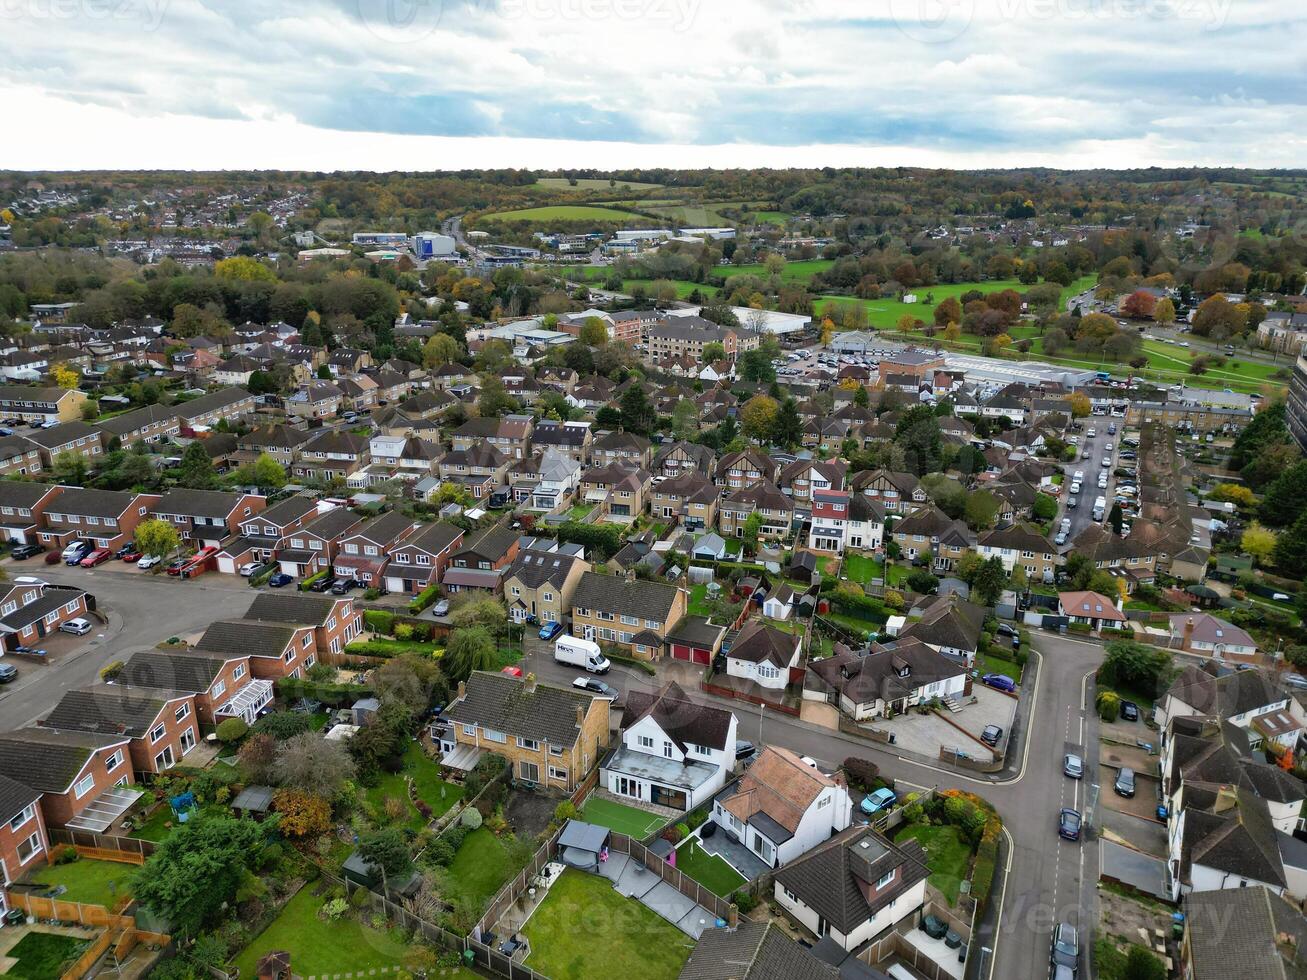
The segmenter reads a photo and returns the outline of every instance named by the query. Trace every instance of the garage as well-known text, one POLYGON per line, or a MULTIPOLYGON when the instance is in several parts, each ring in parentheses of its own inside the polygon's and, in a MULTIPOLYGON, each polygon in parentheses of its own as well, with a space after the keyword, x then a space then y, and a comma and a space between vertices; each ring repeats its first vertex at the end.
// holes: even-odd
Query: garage
POLYGON ((711 663, 712 655, 711 650, 679 643, 672 643, 672 655, 674 659, 681 660, 698 664, 707 665, 711 663))
POLYGON ((711 623, 707 617, 699 616, 686 616, 667 639, 673 659, 706 666, 712 663, 715 654, 719 651, 726 632, 725 628, 711 623))

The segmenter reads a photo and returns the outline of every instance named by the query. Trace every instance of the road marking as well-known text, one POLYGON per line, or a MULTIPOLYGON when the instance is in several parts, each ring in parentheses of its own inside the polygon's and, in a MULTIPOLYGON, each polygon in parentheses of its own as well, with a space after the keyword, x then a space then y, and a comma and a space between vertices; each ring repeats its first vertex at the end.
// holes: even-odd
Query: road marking
POLYGON ((1015 842, 1005 823, 1001 831, 1007 842, 1007 858, 1004 870, 1003 891, 999 901, 993 931, 991 953, 988 976, 987 980, 992 980, 994 973, 1002 931, 1001 927, 1006 901, 1006 892, 1010 882, 1013 854, 1015 850, 1015 842))

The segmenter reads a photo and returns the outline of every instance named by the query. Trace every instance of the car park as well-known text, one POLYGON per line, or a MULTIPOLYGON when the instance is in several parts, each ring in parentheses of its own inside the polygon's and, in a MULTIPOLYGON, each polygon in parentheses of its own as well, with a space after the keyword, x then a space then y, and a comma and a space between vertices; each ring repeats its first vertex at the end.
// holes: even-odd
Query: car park
POLYGON ((1080 839, 1082 818, 1077 810, 1070 808, 1062 808, 1059 812, 1057 825, 1059 837, 1076 842, 1080 839))
POLYGON ((562 630, 562 624, 558 622, 546 622, 540 629, 538 635, 541 640, 553 640, 562 630))
POLYGON ((997 746, 1003 735, 1003 730, 1000 726, 991 724, 985 726, 980 735, 980 740, 993 747, 997 746))
POLYGON ((93 628, 92 622, 84 618, 79 617, 64 622, 58 627, 59 631, 75 635, 84 635, 90 632, 93 628))
POLYGON ((1006 675, 997 673, 987 673, 980 678, 984 684, 996 689, 1011 693, 1016 690, 1016 682, 1010 677, 1006 675))
POLYGON ((1127 798, 1132 798, 1135 794, 1135 785, 1136 781, 1134 771, 1128 767, 1123 767, 1119 772, 1114 783, 1114 790, 1117 795, 1127 798))
POLYGON ((88 568, 93 568, 109 560, 113 556, 111 551, 107 548, 96 548, 89 553, 79 563, 81 567, 88 568))
POLYGON ((269 579, 268 584, 274 588, 280 588, 289 584, 294 580, 293 576, 283 573, 276 573, 269 579))
POLYGON ((1063 773, 1071 779, 1082 779, 1084 772, 1084 766, 1083 759, 1079 756, 1072 753, 1068 753, 1064 757, 1063 773))
POLYGON ((897 800, 895 792, 887 787, 883 787, 870 794, 864 796, 859 805, 861 812, 869 816, 892 807, 897 800))
POLYGON ((148 570, 162 563, 162 556, 154 555, 146 555, 137 562, 137 566, 142 570, 148 570))

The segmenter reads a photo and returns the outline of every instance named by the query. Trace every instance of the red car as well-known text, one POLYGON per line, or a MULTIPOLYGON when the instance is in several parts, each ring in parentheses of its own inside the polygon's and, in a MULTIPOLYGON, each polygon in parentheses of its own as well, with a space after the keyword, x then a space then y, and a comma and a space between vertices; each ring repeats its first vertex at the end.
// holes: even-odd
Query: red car
POLYGON ((112 556, 112 551, 107 548, 97 548, 88 554, 80 563, 81 567, 88 568, 92 568, 109 560, 112 556))
POLYGON ((141 552, 134 549, 122 555, 121 561, 128 563, 136 563, 142 556, 141 552))

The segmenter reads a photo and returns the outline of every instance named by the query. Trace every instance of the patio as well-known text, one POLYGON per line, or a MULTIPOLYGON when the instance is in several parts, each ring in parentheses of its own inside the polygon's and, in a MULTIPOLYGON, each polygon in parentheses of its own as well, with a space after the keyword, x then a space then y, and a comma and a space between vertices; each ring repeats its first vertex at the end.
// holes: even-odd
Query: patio
POLYGON ((748 881, 752 881, 771 868, 739 841, 731 839, 723 828, 719 827, 714 834, 706 839, 699 837, 700 846, 706 853, 714 855, 725 861, 748 881))

